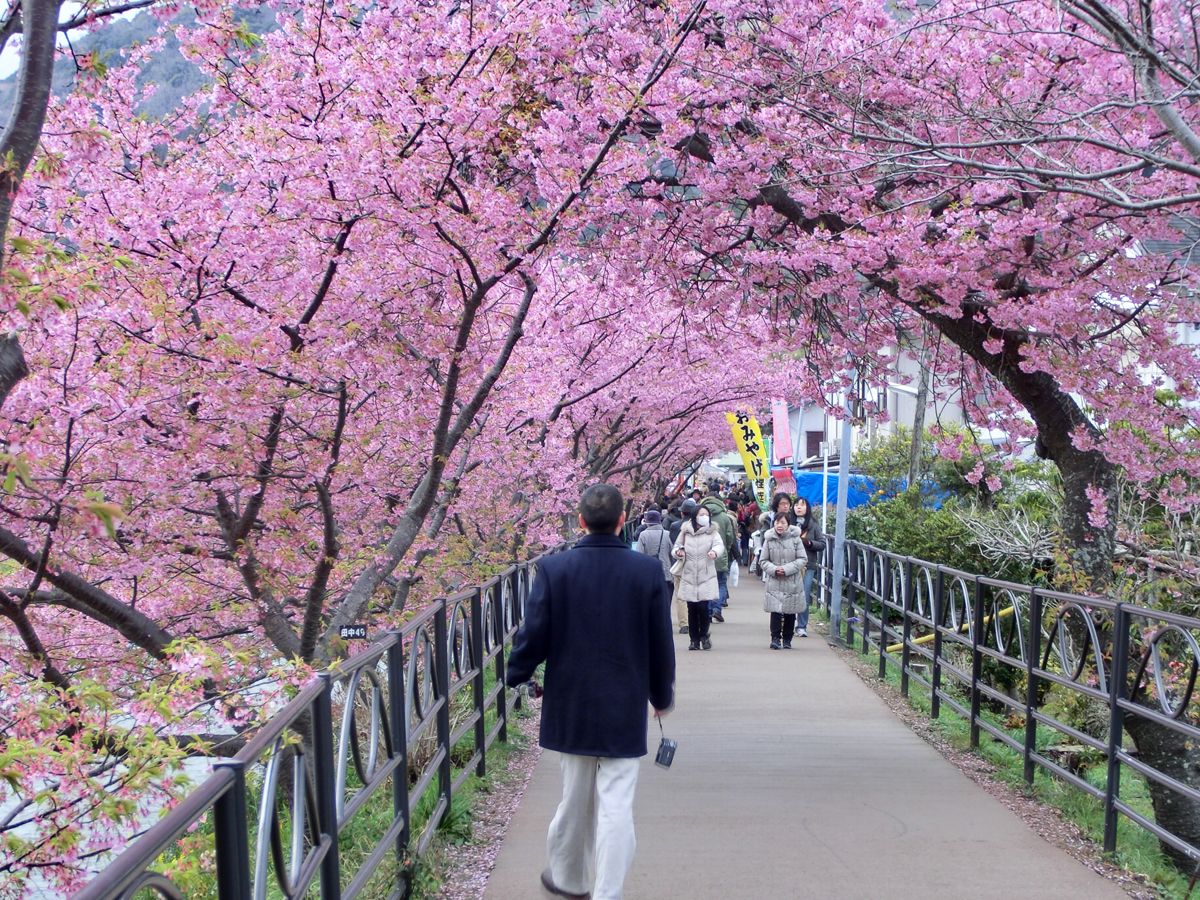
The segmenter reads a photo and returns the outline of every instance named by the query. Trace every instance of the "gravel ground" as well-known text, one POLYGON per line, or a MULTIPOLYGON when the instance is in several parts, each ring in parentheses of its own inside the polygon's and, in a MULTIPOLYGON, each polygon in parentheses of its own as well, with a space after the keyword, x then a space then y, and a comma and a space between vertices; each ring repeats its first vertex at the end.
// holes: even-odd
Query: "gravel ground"
POLYGON ((1091 840, 1074 824, 1057 811, 994 777, 995 767, 980 755, 955 748, 922 713, 912 708, 898 690, 877 678, 877 669, 874 663, 866 663, 859 652, 844 649, 836 649, 850 667, 910 729, 925 740, 969 778, 1009 809, 1042 838, 1117 885, 1138 900, 1157 900, 1161 894, 1141 876, 1116 866, 1103 856, 1101 846, 1091 840))
POLYGON ((438 896, 450 900, 482 900, 496 856, 503 842, 506 831, 541 754, 541 749, 537 742, 540 701, 526 699, 526 703, 535 714, 510 720, 510 728, 514 727, 526 738, 526 748, 510 755, 507 769, 502 773, 497 772, 489 783, 488 790, 479 792, 475 798, 472 840, 462 844, 444 846, 439 853, 443 876, 442 889, 438 896))

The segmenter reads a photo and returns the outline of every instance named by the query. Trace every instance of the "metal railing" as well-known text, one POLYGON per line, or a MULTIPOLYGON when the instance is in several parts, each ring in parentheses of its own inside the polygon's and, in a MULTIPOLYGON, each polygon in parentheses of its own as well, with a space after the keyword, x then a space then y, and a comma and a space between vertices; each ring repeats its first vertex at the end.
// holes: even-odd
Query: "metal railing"
POLYGON ((847 541, 843 615, 845 643, 878 657, 878 677, 885 678, 888 666, 898 668, 901 691, 907 696, 913 681, 927 688, 933 719, 947 706, 969 723, 971 747, 976 748, 985 733, 1023 756, 1025 781, 1031 785, 1040 769, 1098 800, 1104 808, 1104 850, 1115 851, 1120 816, 1146 830, 1181 857, 1200 861, 1200 848, 1121 800, 1122 773, 1134 772, 1158 790, 1170 791, 1177 802, 1200 803, 1200 790, 1187 780, 1188 761, 1155 754, 1156 766, 1123 740, 1126 729, 1149 723, 1181 744, 1200 741, 1194 697, 1200 658, 1200 620, 1097 597, 1063 593, 969 573, 847 541), (1050 714, 1043 704, 1050 685, 1103 708, 1108 727, 1084 731, 1050 714), (1088 781, 1054 750, 1054 742, 1063 739, 1107 766, 1103 786, 1088 781), (1006 729, 980 713, 985 704, 1011 715, 1018 729, 1006 729))
POLYGON ((213 773, 102 870, 76 898, 131 898, 138 890, 178 899, 186 892, 162 870, 182 835, 199 829, 211 838, 217 896, 223 900, 261 900, 269 895, 296 898, 315 893, 325 900, 356 897, 376 877, 386 880, 388 897, 408 896, 414 861, 425 852, 466 779, 486 774, 488 751, 496 740, 506 741, 510 715, 520 707, 521 696, 504 685, 508 648, 521 622, 537 559, 513 567, 480 586, 437 601, 413 619, 307 685, 233 757, 215 762, 213 773), (413 833, 418 805, 432 802, 418 834, 413 833), (354 832, 356 860, 346 860, 347 836, 354 832), (368 836, 356 824, 357 817, 372 818, 368 836))

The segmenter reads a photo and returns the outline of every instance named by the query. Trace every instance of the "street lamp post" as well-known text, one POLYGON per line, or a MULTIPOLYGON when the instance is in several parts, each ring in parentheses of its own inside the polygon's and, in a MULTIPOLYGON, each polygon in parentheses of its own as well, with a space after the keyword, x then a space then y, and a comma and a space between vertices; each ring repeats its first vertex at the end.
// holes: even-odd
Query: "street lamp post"
POLYGON ((845 564, 845 539, 850 453, 852 439, 853 385, 856 381, 852 380, 852 387, 846 390, 839 459, 837 498, 832 592, 830 610, 830 643, 841 644, 841 614, 843 583, 845 564))

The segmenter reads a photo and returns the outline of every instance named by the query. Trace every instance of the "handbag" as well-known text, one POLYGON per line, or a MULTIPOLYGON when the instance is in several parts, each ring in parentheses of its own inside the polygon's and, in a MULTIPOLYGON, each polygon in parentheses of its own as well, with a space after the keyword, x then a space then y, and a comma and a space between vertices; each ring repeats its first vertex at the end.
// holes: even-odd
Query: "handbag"
POLYGON ((727 582, 730 587, 738 587, 740 576, 740 569, 736 560, 732 560, 730 564, 727 577, 727 582))
MULTIPOLYGON (((684 556, 675 560, 670 567, 669 571, 673 577, 677 577, 681 576, 684 570, 686 559, 684 556)), ((684 541, 686 547, 686 538, 685 536, 684 541)))

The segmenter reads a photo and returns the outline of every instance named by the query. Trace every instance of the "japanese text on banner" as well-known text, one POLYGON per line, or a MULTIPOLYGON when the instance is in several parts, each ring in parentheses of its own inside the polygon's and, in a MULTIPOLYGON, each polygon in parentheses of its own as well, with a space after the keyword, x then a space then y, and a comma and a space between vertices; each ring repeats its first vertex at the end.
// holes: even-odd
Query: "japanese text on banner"
POLYGON ((765 444, 755 417, 741 412, 725 414, 731 427, 736 447, 742 458, 743 464, 759 505, 765 509, 768 503, 768 485, 769 471, 765 444))

